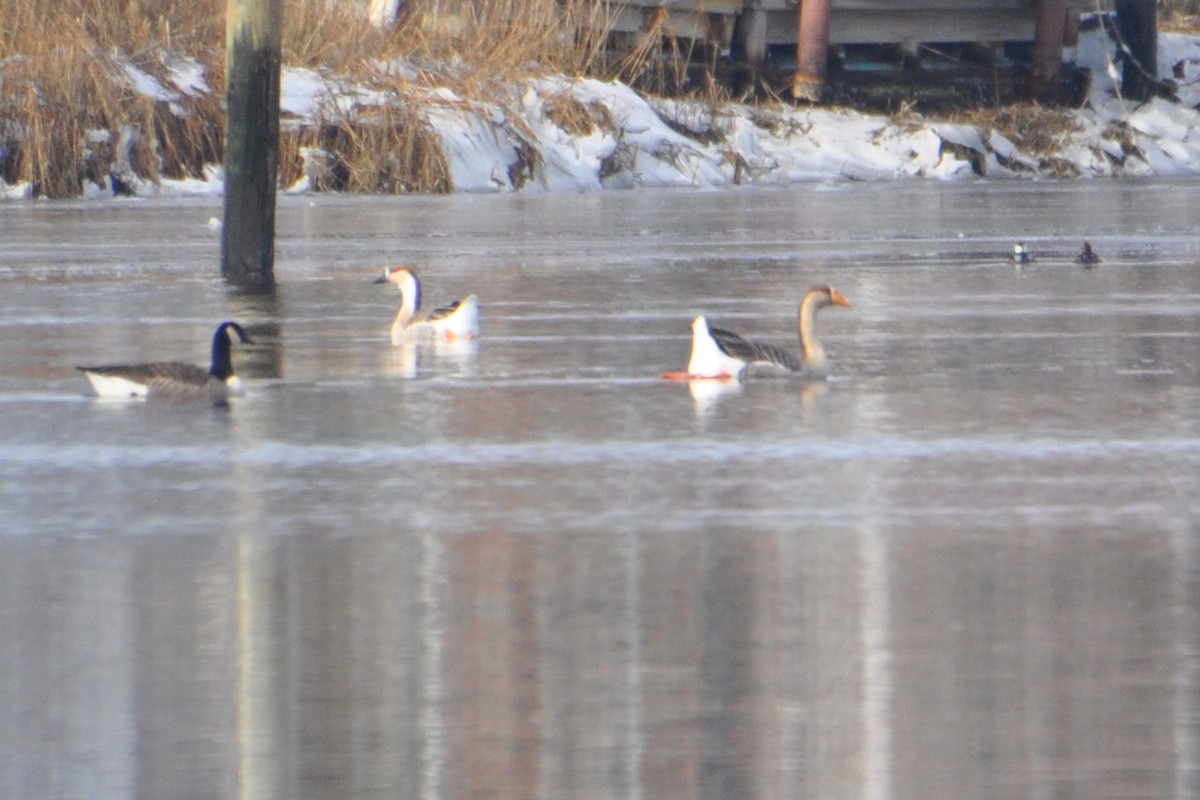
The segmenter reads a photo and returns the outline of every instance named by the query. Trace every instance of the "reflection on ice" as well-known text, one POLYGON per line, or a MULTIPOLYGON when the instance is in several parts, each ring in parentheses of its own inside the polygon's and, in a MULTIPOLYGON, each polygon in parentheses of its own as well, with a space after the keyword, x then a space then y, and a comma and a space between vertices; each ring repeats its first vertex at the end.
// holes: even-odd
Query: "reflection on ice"
POLYGON ((107 770, 88 797, 210 796, 243 786, 256 796, 665 797, 678 795, 816 797, 988 796, 1191 797, 1197 774, 1197 432, 1200 290, 1192 185, 1054 183, 1026 186, 846 186, 835 192, 593 195, 549 198, 323 198, 281 203, 277 295, 243 298, 201 274, 214 249, 205 206, 112 203, 100 214, 44 203, 7 213, 0 266, 0 600, 9 647, 0 663, 0 704, 23 724, 0 732, 0 775, 16 775, 26 796, 80 795, 77 776, 107 770), (826 329, 830 380, 690 381, 687 391, 652 378, 687 355, 684 322, 702 308, 738 331, 794 330, 796 292, 832 281, 856 304, 826 329), (74 367, 121 351, 139 362, 188 351, 222 318, 241 319, 257 343, 233 354, 248 393, 220 413, 146 402, 110 409, 85 401, 74 367), (383 250, 411 253, 449 285, 481 292, 484 338, 393 347, 361 269, 383 250), (1040 255, 1016 283, 1004 256, 1020 236, 1040 255), (1073 261, 1085 234, 1106 260, 1087 272, 1073 261))
POLYGON ((437 339, 432 341, 405 341, 390 346, 385 354, 384 373, 387 377, 411 379, 421 376, 465 377, 477 374, 478 339, 437 339))
POLYGON ((743 389, 742 382, 734 377, 724 379, 695 379, 687 381, 689 391, 695 403, 695 410, 698 418, 703 418, 711 415, 722 399, 740 394, 743 389))

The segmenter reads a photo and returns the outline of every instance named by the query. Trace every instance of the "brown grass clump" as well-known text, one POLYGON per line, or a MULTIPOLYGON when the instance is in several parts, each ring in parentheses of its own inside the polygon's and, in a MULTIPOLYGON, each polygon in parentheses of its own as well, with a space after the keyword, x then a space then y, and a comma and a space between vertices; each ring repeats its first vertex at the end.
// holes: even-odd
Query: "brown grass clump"
MULTIPOLYGON (((221 162, 223 150, 225 0, 0 0, 0 165, 0 180, 31 183, 35 196, 71 197, 80 195, 84 181, 102 182, 112 175, 144 180, 200 174, 204 165, 221 162), (186 56, 201 63, 210 93, 195 95, 173 90, 166 62, 186 56), (136 91, 124 69, 127 63, 158 79, 175 96, 156 100, 136 91)), ((449 85, 463 97, 481 97, 533 70, 582 74, 596 48, 580 47, 572 32, 581 6, 550 0, 506 0, 475 4, 409 0, 404 18, 386 32, 369 23, 364 4, 323 0, 288 0, 283 35, 283 58, 290 65, 328 68, 379 89, 386 99, 373 118, 356 121, 328 120, 309 129, 283 133, 282 174, 296 173, 300 147, 325 149, 335 166, 330 173, 341 177, 329 184, 353 191, 447 191, 448 171, 431 132, 420 123, 409 99, 413 86, 449 85), (392 86, 380 86, 372 63, 402 62, 427 66, 392 86)))
POLYGON ((562 130, 574 136, 582 137, 592 134, 596 128, 595 111, 575 98, 569 91, 564 90, 549 95, 543 98, 544 110, 547 118, 562 130))
POLYGON ((1057 150, 1058 146, 1067 135, 1078 129, 1078 124, 1070 111, 1030 104, 1026 105, 1012 105, 998 108, 969 110, 953 116, 949 121, 973 125, 984 130, 996 130, 1033 156, 1048 156, 1057 150))
POLYGON ((1158 12, 1158 26, 1160 30, 1165 31, 1193 34, 1200 33, 1200 0, 1158 0, 1157 4, 1158 12))
POLYGON ((217 98, 181 96, 174 102, 153 99, 133 90, 126 63, 162 80, 167 72, 163 60, 172 49, 186 43, 193 54, 211 62, 219 49, 213 38, 223 34, 223 14, 212 13, 224 4, 210 0, 187 4, 148 0, 139 3, 98 0, 0 0, 0 53, 13 54, 0 61, 0 130, 5 157, 0 162, 0 175, 6 182, 30 182, 36 194, 52 197, 78 196, 85 180, 102 181, 109 175, 155 180, 160 174, 194 174, 221 149, 220 126, 212 121, 217 98))
POLYGON ((354 122, 342 121, 331 122, 281 137, 281 181, 286 184, 296 180, 307 170, 314 189, 344 191, 359 193, 445 193, 453 190, 448 166, 439 148, 437 138, 410 108, 393 107, 380 110, 373 118, 354 122))

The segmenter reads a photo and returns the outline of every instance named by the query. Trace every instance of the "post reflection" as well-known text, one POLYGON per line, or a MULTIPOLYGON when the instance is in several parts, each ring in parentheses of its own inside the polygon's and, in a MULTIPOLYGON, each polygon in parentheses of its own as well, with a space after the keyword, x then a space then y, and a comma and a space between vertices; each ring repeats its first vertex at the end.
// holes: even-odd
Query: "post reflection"
POLYGON ((239 374, 249 379, 278 379, 284 374, 281 319, 285 319, 283 305, 279 297, 277 288, 273 285, 259 290, 231 289, 228 294, 229 318, 241 323, 252 339, 252 344, 239 348, 236 368, 239 374))
POLYGON ((1143 795, 1156 788, 1183 798, 1197 775, 1195 558, 1192 532, 1164 536, 1151 551, 1099 537, 1091 549, 1028 533, 961 543, 953 550, 919 532, 862 528, 859 534, 698 530, 685 536, 644 536, 627 530, 585 537, 535 533, 324 535, 318 522, 282 537, 248 491, 237 535, 185 539, 127 537, 102 545, 58 546, 52 566, 37 547, 8 542, 0 598, 8 609, 38 604, 42 612, 12 618, 3 668, 25 682, 0 681, 0 698, 22 724, 4 726, 0 764, 36 796, 72 795, 73 780, 48 765, 94 756, 107 766, 88 783, 95 797, 212 793, 259 798, 308 796, 524 798, 534 796, 934 796, 946 784, 979 796, 1003 787, 1025 796, 1085 787, 1092 798, 1143 795))

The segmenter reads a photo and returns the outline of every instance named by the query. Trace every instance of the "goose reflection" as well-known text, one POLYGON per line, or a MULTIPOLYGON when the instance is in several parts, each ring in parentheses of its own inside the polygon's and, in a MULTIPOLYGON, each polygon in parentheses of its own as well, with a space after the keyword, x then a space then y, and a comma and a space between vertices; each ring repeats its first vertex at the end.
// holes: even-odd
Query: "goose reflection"
POLYGON ((383 373, 390 377, 409 379, 417 378, 424 373, 433 373, 439 375, 463 376, 476 374, 477 369, 478 341, 471 339, 435 340, 431 342, 403 341, 383 351, 383 373))
POLYGON ((743 384, 735 379, 716 380, 712 379, 696 379, 688 381, 688 388, 694 402, 694 409, 697 416, 702 419, 710 416, 725 399, 739 395, 743 392, 743 384))

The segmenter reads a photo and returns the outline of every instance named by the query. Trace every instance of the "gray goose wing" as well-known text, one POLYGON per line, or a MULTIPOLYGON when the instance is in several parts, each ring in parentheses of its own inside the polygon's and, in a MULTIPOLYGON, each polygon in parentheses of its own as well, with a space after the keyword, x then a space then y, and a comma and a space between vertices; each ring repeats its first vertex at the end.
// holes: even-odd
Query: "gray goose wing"
POLYGON ((782 348, 765 343, 745 339, 737 334, 722 329, 710 327, 708 332, 723 352, 732 357, 745 361, 748 365, 759 364, 771 364, 795 372, 801 371, 802 366, 792 353, 782 348))
POLYGON ((127 365, 106 365, 91 367, 79 367, 80 370, 106 376, 122 378, 148 387, 152 394, 167 396, 203 390, 207 387, 212 376, 208 371, 198 366, 183 362, 156 362, 154 363, 127 365))
POLYGON ((81 370, 107 376, 124 378, 138 383, 149 384, 165 382, 173 382, 200 385, 206 384, 211 375, 208 371, 198 366, 182 362, 159 362, 155 363, 128 365, 107 365, 91 367, 80 367, 81 370))
POLYGON ((448 304, 435 308, 428 316, 428 321, 433 321, 447 317, 454 313, 458 309, 461 304, 462 300, 456 300, 448 304))

